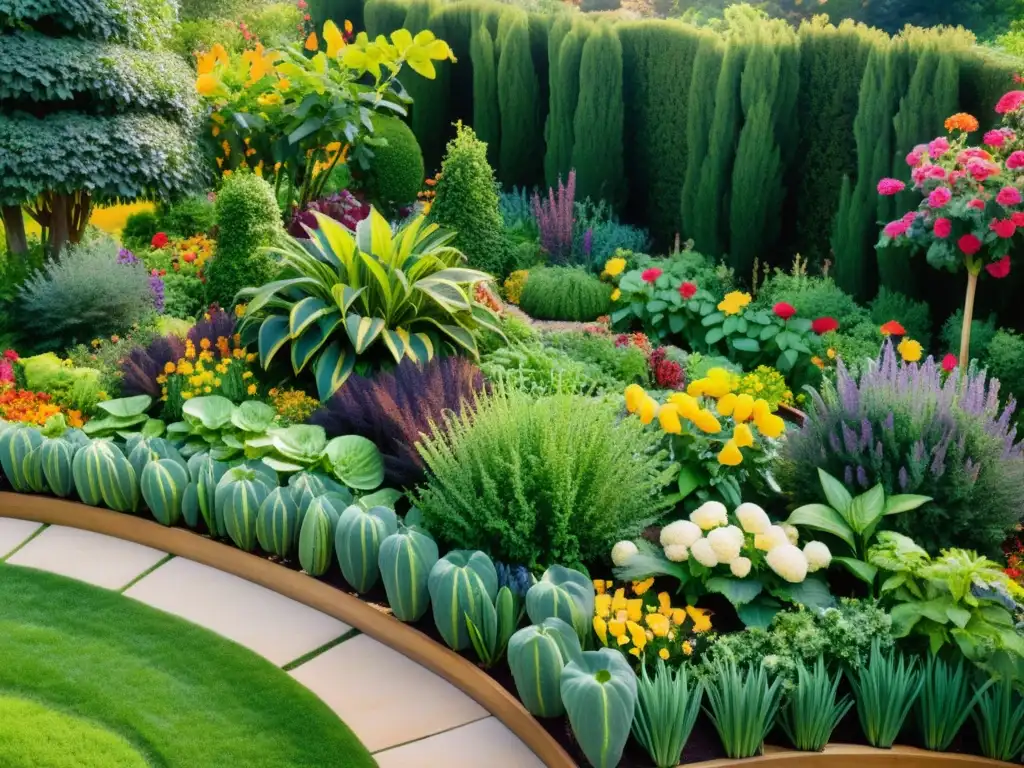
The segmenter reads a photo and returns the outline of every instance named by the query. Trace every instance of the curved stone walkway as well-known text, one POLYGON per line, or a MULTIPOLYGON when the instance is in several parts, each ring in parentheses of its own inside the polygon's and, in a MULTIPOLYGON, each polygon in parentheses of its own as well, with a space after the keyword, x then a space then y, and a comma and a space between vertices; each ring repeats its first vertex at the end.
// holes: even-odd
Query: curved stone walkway
POLYGON ((267 658, 321 698, 345 722, 376 758, 380 768, 541 768, 544 764, 507 728, 463 692, 424 667, 326 614, 228 573, 131 542, 70 527, 52 526, 0 516, 0 561, 40 569, 113 590, 211 630, 267 658))

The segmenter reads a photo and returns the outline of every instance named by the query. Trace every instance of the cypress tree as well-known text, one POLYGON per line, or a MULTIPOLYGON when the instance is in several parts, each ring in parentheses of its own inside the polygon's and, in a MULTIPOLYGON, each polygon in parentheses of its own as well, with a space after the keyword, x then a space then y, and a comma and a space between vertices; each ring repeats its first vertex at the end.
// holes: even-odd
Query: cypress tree
POLYGON ((580 76, 580 64, 589 26, 582 22, 576 22, 566 35, 559 49, 558 56, 557 78, 552 84, 545 159, 545 178, 549 187, 556 187, 559 178, 566 179, 571 168, 575 133, 574 126, 575 114, 579 98, 580 76))
MULTIPOLYGON (((443 148, 442 131, 440 125, 432 131, 428 121, 437 119, 430 101, 438 96, 437 92, 440 87, 447 87, 447 68, 450 62, 435 62, 437 77, 434 81, 424 78, 408 67, 403 69, 401 81, 413 103, 407 107, 409 111, 409 123, 424 153, 425 167, 430 170, 438 167, 443 148), (436 84, 441 79, 441 85, 436 84)), ((414 0, 410 5, 402 26, 414 35, 426 29, 433 30, 430 25, 430 18, 436 8, 436 3, 432 0, 414 0)))
POLYGON ((555 20, 548 34, 547 42, 548 74, 548 106, 546 118, 544 122, 544 137, 545 145, 544 168, 545 182, 548 187, 557 186, 557 172, 552 173, 551 163, 552 155, 550 150, 551 146, 556 94, 559 80, 559 55, 562 44, 572 27, 571 17, 567 14, 562 14, 555 20))
POLYGON ((681 197, 681 221, 682 233, 689 237, 695 237, 696 222, 700 220, 700 212, 697 207, 697 200, 700 187, 702 165, 707 156, 710 132, 715 110, 715 92, 724 56, 725 48, 720 38, 712 33, 703 33, 696 54, 692 73, 685 126, 687 141, 687 156, 686 172, 681 197))
POLYGON ((501 40, 498 68, 498 99, 500 110, 500 132, 499 177, 503 184, 529 186, 539 178, 542 130, 538 107, 539 86, 532 58, 528 23, 525 13, 507 10, 506 14, 515 14, 501 40))
MULTIPOLYGON (((552 15, 545 13, 532 13, 528 13, 528 21, 531 44, 531 53, 538 84, 538 110, 539 124, 541 131, 535 138, 537 142, 536 150, 543 156, 545 139, 544 132, 549 111, 550 95, 549 85, 550 75, 550 69, 548 51, 549 37, 554 21, 552 15)), ((536 165, 538 171, 542 171, 543 160, 536 165)), ((539 183, 543 180, 539 178, 535 181, 539 183)))
POLYGON ((318 30, 322 29, 324 22, 331 19, 341 28, 346 19, 351 22, 355 30, 364 30, 364 0, 309 0, 309 11, 314 29, 318 30))
POLYGON ((364 7, 364 20, 367 33, 372 40, 378 35, 390 35, 393 31, 402 28, 411 5, 409 0, 368 0, 364 7))
POLYGON ((581 58, 579 95, 574 120, 574 142, 572 154, 572 167, 576 169, 577 197, 608 200, 615 207, 621 205, 624 194, 623 139, 624 111, 622 89, 622 47, 614 28, 607 24, 601 24, 591 34, 584 45, 581 58))
POLYGON ((474 33, 471 43, 471 56, 473 65, 474 91, 473 107, 474 111, 473 128, 480 139, 487 144, 487 154, 489 163, 493 166, 497 164, 499 153, 500 119, 498 100, 497 78, 494 46, 490 33, 485 25, 481 24, 474 33))

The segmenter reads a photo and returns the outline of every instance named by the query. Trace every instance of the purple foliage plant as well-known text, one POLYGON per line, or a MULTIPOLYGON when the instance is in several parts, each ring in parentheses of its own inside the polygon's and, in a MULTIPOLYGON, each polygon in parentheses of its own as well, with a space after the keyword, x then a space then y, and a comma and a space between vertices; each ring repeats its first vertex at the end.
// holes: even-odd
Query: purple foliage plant
POLYGON ((533 212, 539 229, 541 245, 550 256, 551 263, 564 264, 569 262, 572 252, 575 221, 575 198, 576 176, 575 170, 570 170, 566 184, 559 178, 557 190, 549 188, 546 199, 542 199, 538 193, 534 193, 532 202, 533 212))

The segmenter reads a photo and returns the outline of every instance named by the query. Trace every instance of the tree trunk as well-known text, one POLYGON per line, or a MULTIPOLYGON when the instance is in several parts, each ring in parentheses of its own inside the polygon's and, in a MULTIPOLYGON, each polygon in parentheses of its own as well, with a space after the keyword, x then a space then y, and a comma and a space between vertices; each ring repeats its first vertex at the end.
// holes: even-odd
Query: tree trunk
POLYGON ((0 210, 6 235, 7 248, 13 255, 19 255, 27 253, 27 239, 25 230, 23 213, 20 206, 3 206, 0 210))
POLYGON ((71 209, 71 201, 68 195, 53 193, 50 197, 50 236, 49 241, 51 258, 59 258, 71 235, 70 221, 71 209))
POLYGON ((967 273, 968 278, 960 346, 960 365, 962 370, 966 372, 970 359, 970 339, 975 297, 978 278, 978 274, 969 268, 967 273))
POLYGON ((86 191, 80 190, 69 197, 68 214, 68 230, 70 242, 76 244, 80 241, 89 220, 91 211, 91 195, 86 191))

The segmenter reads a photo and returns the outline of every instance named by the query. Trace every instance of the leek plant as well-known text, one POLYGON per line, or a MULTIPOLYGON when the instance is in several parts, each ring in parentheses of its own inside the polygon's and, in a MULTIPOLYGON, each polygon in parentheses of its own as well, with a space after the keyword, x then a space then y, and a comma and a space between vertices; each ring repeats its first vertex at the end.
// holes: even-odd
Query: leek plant
POLYGON ((915 659, 909 661, 897 652, 883 653, 876 640, 872 645, 868 665, 859 674, 851 675, 851 684, 854 690, 858 716, 869 745, 882 748, 891 748, 897 737, 920 691, 923 680, 915 659))
POLYGON ((848 695, 837 701, 837 692, 842 676, 841 670, 830 679, 823 657, 819 655, 815 665, 809 669, 802 664, 797 667, 797 684, 786 705, 781 710, 779 716, 780 725, 795 748, 802 751, 822 751, 839 723, 854 704, 848 695))
POLYGON ((972 715, 976 725, 982 752, 988 758, 1010 762, 1019 759, 1024 751, 1024 699, 1014 691, 1013 684, 1010 680, 1004 679, 996 685, 982 694, 972 715))
POLYGON ((703 696, 703 686, 698 682, 691 686, 685 666, 673 671, 659 658, 653 680, 649 675, 646 666, 642 666, 638 688, 638 698, 632 726, 632 733, 646 750, 658 768, 674 768, 679 764, 682 751, 692 731, 703 696))
POLYGON ((771 729, 780 703, 782 679, 778 678, 769 685, 767 674, 763 667, 751 668, 744 672, 733 662, 715 664, 712 668, 713 676, 707 687, 707 692, 710 708, 705 708, 721 739, 728 757, 734 759, 750 757, 762 752, 764 739, 771 729))
POLYGON ((930 656, 924 666, 922 686, 916 708, 917 717, 925 748, 936 751, 946 751, 985 691, 993 684, 994 680, 987 680, 971 697, 968 675, 964 672, 963 660, 959 659, 955 665, 948 664, 935 656, 930 656))

